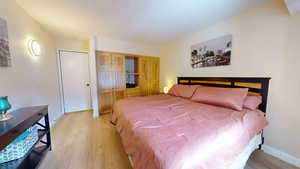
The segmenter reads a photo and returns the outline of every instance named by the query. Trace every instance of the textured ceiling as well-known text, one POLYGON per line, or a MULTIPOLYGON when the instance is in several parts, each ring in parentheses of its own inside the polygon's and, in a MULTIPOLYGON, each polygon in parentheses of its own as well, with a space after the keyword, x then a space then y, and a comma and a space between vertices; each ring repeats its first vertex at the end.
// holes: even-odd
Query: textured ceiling
POLYGON ((197 31, 210 25, 229 18, 249 9, 264 4, 267 0, 17 0, 18 4, 22 7, 33 17, 52 33, 62 37, 73 38, 78 38, 82 39, 92 35, 96 35, 116 39, 138 41, 152 43, 162 43, 176 39, 183 35, 197 31))

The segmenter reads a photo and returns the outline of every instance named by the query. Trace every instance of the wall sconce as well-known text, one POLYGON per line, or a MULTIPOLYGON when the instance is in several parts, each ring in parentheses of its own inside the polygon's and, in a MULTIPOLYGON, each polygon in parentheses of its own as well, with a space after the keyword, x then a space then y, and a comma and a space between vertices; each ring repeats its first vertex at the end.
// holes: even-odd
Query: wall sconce
POLYGON ((166 86, 167 87, 164 87, 163 91, 166 95, 168 93, 169 89, 170 88, 166 86))
POLYGON ((36 40, 29 40, 27 46, 29 51, 32 56, 40 56, 41 54, 41 48, 39 44, 36 40))

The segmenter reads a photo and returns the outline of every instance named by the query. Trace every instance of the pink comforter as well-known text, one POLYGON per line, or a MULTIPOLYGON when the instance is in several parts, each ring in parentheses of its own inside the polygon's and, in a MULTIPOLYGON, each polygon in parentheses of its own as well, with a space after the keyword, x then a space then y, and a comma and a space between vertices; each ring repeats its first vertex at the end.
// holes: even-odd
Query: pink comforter
POLYGON ((243 150, 254 136, 260 132, 267 124, 262 112, 258 110, 254 111, 244 110, 240 112, 225 108, 204 104, 193 102, 182 98, 165 95, 156 95, 152 96, 126 99, 120 101, 115 104, 112 120, 121 136, 123 144, 128 155, 132 157, 133 167, 136 169, 228 169, 235 159, 243 150))

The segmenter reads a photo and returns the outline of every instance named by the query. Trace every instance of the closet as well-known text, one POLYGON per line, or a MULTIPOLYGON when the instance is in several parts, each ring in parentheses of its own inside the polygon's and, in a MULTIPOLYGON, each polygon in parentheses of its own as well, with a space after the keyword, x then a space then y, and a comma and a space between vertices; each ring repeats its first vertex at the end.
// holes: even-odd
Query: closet
POLYGON ((160 59, 156 57, 142 56, 135 55, 129 54, 124 54, 107 52, 97 51, 96 54, 98 85, 98 92, 100 112, 103 113, 108 113, 112 111, 112 107, 115 102, 123 98, 144 96, 158 94, 159 92, 159 65, 160 59))

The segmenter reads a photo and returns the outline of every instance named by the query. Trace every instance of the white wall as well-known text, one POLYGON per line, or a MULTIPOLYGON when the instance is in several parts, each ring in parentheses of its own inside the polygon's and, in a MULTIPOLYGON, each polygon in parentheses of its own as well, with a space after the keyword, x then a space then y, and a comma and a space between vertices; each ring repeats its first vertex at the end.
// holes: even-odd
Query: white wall
POLYGON ((158 57, 160 53, 159 48, 152 45, 148 45, 140 43, 134 42, 125 41, 119 40, 107 39, 109 38, 96 37, 96 50, 103 51, 115 52, 120 53, 134 54, 148 56, 156 56, 158 57))
POLYGON ((56 37, 55 38, 55 44, 56 48, 64 50, 75 51, 88 52, 88 45, 87 43, 89 42, 82 40, 71 39, 67 39, 56 37))
POLYGON ((300 14, 290 16, 285 6, 283 1, 275 0, 263 6, 249 11, 241 15, 217 24, 199 32, 188 35, 181 39, 165 46, 161 50, 161 87, 169 86, 176 82, 177 76, 240 76, 253 76, 272 77, 271 81, 267 114, 270 124, 265 131, 266 144, 274 148, 289 154, 296 158, 300 159, 300 113, 299 109, 300 87, 300 54, 299 50, 300 44, 300 14), (206 68, 192 69, 190 65, 190 59, 191 45, 219 37, 228 34, 233 34, 233 45, 232 62, 230 66, 210 67, 206 68))
POLYGON ((5 68, 0 66, 0 95, 7 95, 14 109, 16 109, 24 106, 43 105, 49 104, 50 121, 51 120, 57 119, 61 114, 59 95, 57 72, 55 43, 51 36, 36 22, 23 11, 23 9, 16 5, 16 2, 11 0, 1 0, 0 11, 0 17, 6 19, 8 24, 9 40, 10 50, 12 58, 12 67, 5 68), (34 39, 38 41, 42 47, 42 55, 36 58, 29 56, 26 46, 27 39, 34 39))

